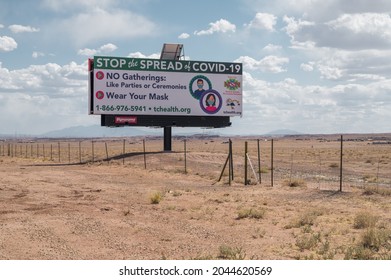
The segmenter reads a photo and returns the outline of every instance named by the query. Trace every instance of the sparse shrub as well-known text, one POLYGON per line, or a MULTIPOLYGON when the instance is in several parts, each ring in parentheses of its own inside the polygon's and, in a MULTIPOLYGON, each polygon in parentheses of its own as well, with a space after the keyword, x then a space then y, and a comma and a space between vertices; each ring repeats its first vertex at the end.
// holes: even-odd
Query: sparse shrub
POLYGON ((306 182, 304 180, 300 179, 292 179, 294 180, 285 181, 285 185, 293 188, 298 187, 306 187, 306 182))
POLYGON ((391 196, 391 190, 390 188, 378 187, 366 187, 363 192, 363 195, 369 195, 378 194, 384 196, 391 196))
POLYGON ((259 238, 264 238, 265 234, 266 234, 266 230, 262 230, 259 228, 255 229, 255 231, 252 235, 252 238, 256 239, 259 238))
POLYGON ((268 173, 270 169, 267 167, 262 167, 260 171, 260 173, 264 174, 268 173))
POLYGON ((308 213, 306 213, 299 218, 298 223, 300 226, 304 226, 308 225, 312 226, 314 223, 317 216, 310 212, 308 213))
POLYGON ((365 248, 367 248, 375 251, 379 251, 380 248, 384 246, 389 248, 387 249, 391 249, 391 232, 390 230, 371 228, 369 228, 362 236, 361 245, 365 248))
POLYGON ((221 245, 219 248, 219 253, 218 257, 219 259, 230 260, 244 260, 246 255, 242 248, 237 247, 233 247, 235 248, 225 245, 221 245))
POLYGON ((177 197, 182 195, 183 194, 179 191, 175 191, 171 194, 175 197, 177 197))
POLYGON ((319 245, 319 250, 318 248, 317 254, 321 255, 324 260, 331 259, 333 259, 335 255, 335 250, 331 250, 329 241, 327 240, 326 240, 319 245))
POLYGON ((328 166, 331 168, 338 168, 339 166, 340 165, 336 163, 332 163, 328 166))
POLYGON ((347 248, 345 255, 345 259, 369 260, 374 259, 378 259, 389 260, 391 257, 390 253, 391 249, 391 230, 387 229, 378 229, 373 227, 368 229, 362 234, 361 239, 357 245, 347 248))
POLYGON ((305 234, 301 235, 296 238, 296 246, 299 247, 300 251, 308 250, 313 248, 317 245, 320 240, 320 233, 314 233, 310 234, 305 234))
POLYGON ((379 218, 375 216, 370 213, 366 212, 360 212, 355 216, 354 223, 354 228, 357 229, 363 229, 365 228, 374 227, 378 219, 379 218))
POLYGON ((210 255, 199 255, 193 258, 190 258, 190 260, 213 260, 216 258, 214 257, 213 256, 209 254, 210 255))
POLYGON ((265 213, 265 209, 257 209, 252 208, 248 209, 243 209, 238 212, 238 216, 237 219, 251 218, 256 219, 261 219, 264 217, 265 213))
POLYGON ((373 259, 373 255, 372 251, 362 246, 352 246, 354 247, 350 247, 346 250, 344 258, 346 260, 368 260, 373 259))
POLYGON ((150 200, 151 204, 159 204, 161 201, 163 197, 161 193, 159 192, 155 192, 157 193, 153 193, 150 197, 150 200))
POLYGON ((368 175, 364 175, 362 178, 364 182, 373 183, 375 183, 379 180, 374 176, 368 175))
POLYGON ((321 213, 317 211, 309 211, 302 214, 291 222, 291 223, 284 227, 287 228, 285 229, 304 227, 309 227, 313 225, 318 215, 319 216, 323 213, 321 213))

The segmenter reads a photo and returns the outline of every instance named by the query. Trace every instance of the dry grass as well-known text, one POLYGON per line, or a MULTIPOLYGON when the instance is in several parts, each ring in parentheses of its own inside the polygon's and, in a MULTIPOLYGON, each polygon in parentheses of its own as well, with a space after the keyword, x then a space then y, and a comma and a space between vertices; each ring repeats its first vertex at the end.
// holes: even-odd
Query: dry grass
POLYGON ((163 197, 162 193, 158 192, 156 192, 150 195, 150 200, 151 204, 159 204, 161 201, 163 197))
POLYGON ((306 187, 307 185, 305 181, 301 179, 290 179, 292 180, 287 180, 284 182, 284 186, 285 184, 286 186, 294 188, 299 187, 306 187))
POLYGON ((247 218, 254 219, 262 219, 264 216, 266 211, 264 210, 266 209, 258 209, 250 208, 248 209, 242 209, 238 212, 237 219, 243 219, 247 218))
POLYGON ((354 228, 357 229, 363 229, 367 228, 374 227, 377 222, 379 218, 371 213, 367 212, 360 212, 356 214, 354 221, 354 228))
POLYGON ((391 188, 380 187, 370 186, 368 187, 366 187, 363 192, 364 195, 369 195, 378 194, 384 196, 391 196, 391 188))

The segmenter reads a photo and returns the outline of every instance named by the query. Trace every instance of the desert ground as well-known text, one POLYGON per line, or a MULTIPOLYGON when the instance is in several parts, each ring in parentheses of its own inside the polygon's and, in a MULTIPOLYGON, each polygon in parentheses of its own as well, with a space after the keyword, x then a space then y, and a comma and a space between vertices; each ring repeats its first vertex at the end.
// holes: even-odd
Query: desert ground
POLYGON ((76 140, 38 140, 4 141, 0 153, 0 259, 50 260, 55 259, 115 259, 289 259, 391 259, 391 145, 386 143, 389 135, 378 140, 365 136, 345 136, 343 152, 343 190, 339 189, 340 144, 337 136, 279 138, 274 141, 273 187, 271 181, 271 139, 260 140, 261 166, 257 166, 257 142, 255 138, 247 139, 238 138, 233 140, 235 179, 228 185, 228 170, 223 171, 222 179, 218 181, 227 156, 227 138, 188 138, 185 155, 183 139, 174 140, 172 153, 161 153, 161 139, 147 139, 133 138, 121 139, 76 140), (248 168, 248 185, 244 185, 244 141, 249 141, 249 157, 252 164, 248 168), (64 151, 56 154, 60 141, 64 151), (125 154, 121 152, 126 141, 125 154), (261 183, 256 181, 261 173, 261 183))

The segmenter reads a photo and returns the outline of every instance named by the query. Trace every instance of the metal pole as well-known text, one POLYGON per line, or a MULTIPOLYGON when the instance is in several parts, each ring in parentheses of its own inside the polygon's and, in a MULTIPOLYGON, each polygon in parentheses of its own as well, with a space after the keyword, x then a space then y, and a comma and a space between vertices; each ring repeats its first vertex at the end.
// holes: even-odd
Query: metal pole
POLYGON ((71 157, 70 146, 70 142, 68 142, 68 162, 71 163, 71 157))
POLYGON ((247 158, 248 148, 248 143, 249 142, 245 141, 245 153, 244 158, 245 156, 244 169, 244 185, 247 185, 248 183, 248 169, 247 171, 248 167, 248 162, 247 158))
POLYGON ((185 175, 187 172, 187 150, 186 143, 186 139, 184 139, 184 155, 185 171, 185 175))
POLYGON ((233 155, 232 142, 230 138, 229 140, 229 153, 230 167, 229 165, 230 170, 231 180, 234 180, 234 170, 233 159, 233 155))
POLYGON ((341 135, 340 142, 340 148, 341 146, 340 155, 340 187, 339 191, 342 192, 343 173, 343 135, 341 135))
POLYGON ((257 143, 258 159, 258 176, 259 182, 261 185, 261 168, 260 153, 260 141, 261 140, 257 139, 257 143))
POLYGON ((107 142, 105 142, 106 158, 107 162, 109 158, 108 156, 108 153, 107 142))
POLYGON ((144 159, 144 165, 145 169, 147 169, 146 160, 146 153, 145 142, 145 138, 143 141, 143 145, 144 159))
POLYGON ((94 142, 92 139, 92 161, 94 164, 94 142))
POLYGON ((125 139, 123 139, 123 166, 125 163, 125 139))
POLYGON ((81 150, 81 141, 79 141, 79 163, 82 163, 81 150))
POLYGON ((271 139, 271 185, 273 188, 274 184, 274 141, 275 140, 271 139))

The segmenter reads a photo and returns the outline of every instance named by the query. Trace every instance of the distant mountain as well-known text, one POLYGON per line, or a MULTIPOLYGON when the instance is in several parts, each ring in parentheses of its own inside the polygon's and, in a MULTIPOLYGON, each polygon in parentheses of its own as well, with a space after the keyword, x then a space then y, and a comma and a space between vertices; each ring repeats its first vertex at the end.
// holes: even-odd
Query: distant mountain
POLYGON ((59 130, 53 131, 43 134, 37 136, 37 137, 50 138, 88 138, 111 137, 122 137, 137 136, 156 135, 160 133, 160 130, 144 129, 137 128, 133 127, 102 127, 98 125, 93 125, 91 126, 78 126, 66 128, 59 130))
POLYGON ((270 132, 264 135, 269 136, 278 136, 295 135, 301 135, 302 133, 292 130, 286 129, 278 129, 280 130, 275 130, 270 132))

